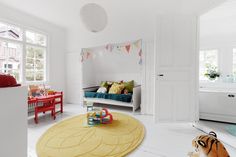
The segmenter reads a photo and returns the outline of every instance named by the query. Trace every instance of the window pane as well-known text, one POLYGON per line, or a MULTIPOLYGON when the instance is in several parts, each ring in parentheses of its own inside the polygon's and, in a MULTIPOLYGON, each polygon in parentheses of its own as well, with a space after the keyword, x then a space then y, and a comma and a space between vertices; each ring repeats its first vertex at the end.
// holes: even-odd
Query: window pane
POLYGON ((44 79, 44 73, 41 71, 39 71, 35 73, 36 77, 36 81, 43 81, 44 79))
POLYGON ((35 66, 37 70, 43 70, 44 68, 44 61, 42 60, 36 59, 35 61, 35 65, 37 66, 35 66))
POLYGON ((35 49, 35 58, 38 59, 43 59, 44 57, 44 50, 42 49, 35 49))
POLYGON ((46 36, 41 34, 30 31, 26 31, 26 42, 33 44, 44 46, 46 46, 47 39, 46 36))
POLYGON ((20 80, 20 71, 18 70, 12 70, 8 71, 8 73, 15 77, 16 80, 20 80))
POLYGON ((205 77, 205 73, 206 73, 208 68, 212 68, 213 67, 217 69, 218 67, 218 51, 216 50, 202 50, 204 51, 200 51, 199 62, 199 67, 200 65, 199 70, 200 80, 209 80, 207 79, 209 78, 205 77))
POLYGON ((45 79, 44 72, 45 74, 45 64, 44 66, 45 60, 45 56, 46 50, 45 48, 41 48, 34 46, 26 46, 26 80, 29 81, 44 81, 45 79))
POLYGON ((34 71, 32 71, 26 70, 26 81, 34 81, 34 71))
POLYGON ((26 50, 26 57, 29 58, 34 58, 34 48, 32 47, 27 47, 26 50))
POLYGON ((28 58, 26 60, 26 69, 30 69, 30 70, 34 69, 34 59, 28 58))
POLYGON ((21 81, 21 61, 22 49, 22 45, 14 43, 2 41, 0 41, 0 71, 4 73, 13 75, 16 79, 17 81, 21 81))
POLYGON ((20 28, 15 26, 3 23, 0 22, 0 37, 11 39, 16 40, 22 40, 22 36, 23 32, 20 28))

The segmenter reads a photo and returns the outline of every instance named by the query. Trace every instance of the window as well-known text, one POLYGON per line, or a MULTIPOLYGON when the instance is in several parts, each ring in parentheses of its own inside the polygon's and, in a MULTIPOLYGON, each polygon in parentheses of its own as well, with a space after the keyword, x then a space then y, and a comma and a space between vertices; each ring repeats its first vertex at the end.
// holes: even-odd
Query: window
POLYGON ((24 30, 21 28, 0 22, 0 72, 13 75, 18 82, 39 82, 46 81, 46 64, 47 42, 47 37, 46 35, 29 30, 24 30))
POLYGON ((26 73, 26 81, 45 81, 46 79, 46 71, 45 67, 46 61, 46 52, 47 40, 46 36, 41 34, 35 33, 31 31, 26 31, 26 67, 25 65, 26 73))
POLYGON ((233 75, 236 76, 236 48, 234 48, 233 51, 233 75))
POLYGON ((46 36, 41 34, 35 33, 31 31, 26 31, 26 42, 29 43, 37 45, 46 46, 46 41, 47 43, 46 39, 46 36))
POLYGON ((207 72, 208 68, 212 68, 212 67, 217 69, 218 67, 218 50, 202 50, 201 52, 200 50, 199 66, 200 64, 199 73, 200 77, 199 75, 200 80, 208 80, 206 76, 205 78, 205 73, 207 72))
POLYGON ((21 61, 22 49, 22 45, 8 42, 0 41, 0 72, 13 75, 15 77, 17 81, 21 81, 21 61))
POLYGON ((44 81, 45 79, 45 67, 44 69, 45 61, 45 49, 31 46, 27 46, 26 49, 26 68, 25 66, 26 72, 26 81, 44 81))
POLYGON ((0 22, 0 37, 6 38, 9 39, 22 41, 23 32, 22 29, 21 29, 18 27, 3 23, 0 22))

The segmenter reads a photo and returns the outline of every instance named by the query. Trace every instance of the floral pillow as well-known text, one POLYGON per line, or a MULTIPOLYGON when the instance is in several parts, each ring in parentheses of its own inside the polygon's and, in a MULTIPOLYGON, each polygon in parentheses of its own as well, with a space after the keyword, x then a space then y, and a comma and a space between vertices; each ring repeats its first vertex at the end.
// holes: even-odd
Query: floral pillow
POLYGON ((121 94, 124 88, 125 88, 124 84, 113 83, 110 89, 109 90, 109 94, 121 94))
POLYGON ((97 91, 97 93, 107 93, 107 88, 103 87, 100 87, 97 91))
POLYGON ((123 83, 126 91, 128 91, 128 93, 132 93, 133 92, 134 84, 134 80, 126 82, 123 83))

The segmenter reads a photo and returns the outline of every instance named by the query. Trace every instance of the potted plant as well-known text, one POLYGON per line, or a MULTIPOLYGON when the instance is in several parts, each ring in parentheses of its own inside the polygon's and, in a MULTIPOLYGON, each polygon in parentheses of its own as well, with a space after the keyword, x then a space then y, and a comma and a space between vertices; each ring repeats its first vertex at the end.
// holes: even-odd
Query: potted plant
POLYGON ((205 77, 206 77, 210 80, 213 81, 217 79, 219 76, 220 78, 220 74, 216 66, 208 64, 206 66, 206 70, 207 68, 205 75, 204 73, 205 77))

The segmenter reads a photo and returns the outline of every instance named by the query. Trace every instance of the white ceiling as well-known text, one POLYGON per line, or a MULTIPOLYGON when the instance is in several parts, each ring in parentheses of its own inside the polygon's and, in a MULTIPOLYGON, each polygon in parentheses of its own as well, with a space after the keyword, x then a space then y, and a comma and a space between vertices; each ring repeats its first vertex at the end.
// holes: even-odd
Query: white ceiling
POLYGON ((213 36, 220 35, 229 35, 236 34, 236 0, 227 0, 226 2, 222 4, 203 15, 201 17, 200 21, 201 37, 213 36))
POLYGON ((69 28, 73 25, 77 25, 80 21, 79 16, 80 8, 85 4, 90 2, 94 2, 99 4, 105 8, 108 12, 108 16, 116 17, 121 17, 127 14, 133 14, 138 13, 140 16, 140 13, 144 13, 145 16, 147 12, 154 14, 159 13, 177 11, 183 12, 187 12, 200 13, 207 10, 224 1, 225 0, 0 0, 0 4, 1 3, 40 18, 50 22, 64 27, 69 28))

